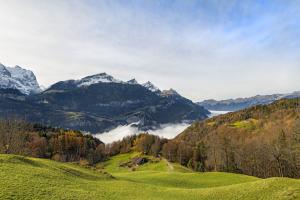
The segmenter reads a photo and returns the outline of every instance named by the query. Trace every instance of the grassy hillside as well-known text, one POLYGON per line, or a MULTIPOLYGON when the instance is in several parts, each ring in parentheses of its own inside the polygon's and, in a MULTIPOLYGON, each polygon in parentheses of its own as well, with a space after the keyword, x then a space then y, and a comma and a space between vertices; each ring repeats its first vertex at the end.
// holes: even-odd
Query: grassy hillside
POLYGON ((164 160, 156 159, 149 157, 151 161, 141 166, 135 166, 134 171, 132 168, 120 167, 120 164, 126 162, 139 155, 136 153, 118 155, 95 169, 88 169, 72 164, 61 163, 48 160, 24 157, 12 155, 0 155, 0 199, 126 199, 199 199, 282 199, 300 199, 300 181, 298 180, 284 178, 260 179, 249 176, 225 173, 194 173, 187 169, 180 166, 171 164, 164 160))

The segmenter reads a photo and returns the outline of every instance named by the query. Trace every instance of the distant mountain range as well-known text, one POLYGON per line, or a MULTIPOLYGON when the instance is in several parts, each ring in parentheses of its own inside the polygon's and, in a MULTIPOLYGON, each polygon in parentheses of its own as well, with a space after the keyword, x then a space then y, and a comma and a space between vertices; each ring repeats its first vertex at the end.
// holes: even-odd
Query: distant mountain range
POLYGON ((297 91, 292 93, 286 94, 282 94, 262 95, 258 95, 253 97, 245 98, 230 99, 217 101, 213 99, 209 100, 205 100, 201 102, 198 102, 198 105, 202 106, 207 109, 209 110, 220 111, 236 111, 251 107, 251 106, 260 105, 264 105, 269 104, 277 100, 284 99, 289 99, 296 98, 300 97, 300 91, 297 91))
POLYGON ((40 123, 57 127, 67 128, 85 131, 93 133, 99 133, 110 130, 121 125, 137 124, 140 130, 146 130, 159 128, 161 124, 191 122, 195 120, 201 120, 208 117, 209 111, 178 94, 174 89, 162 91, 150 82, 144 84, 140 84, 134 79, 127 81, 118 80, 108 74, 104 73, 88 76, 78 80, 69 80, 56 83, 44 91, 41 90, 33 73, 20 67, 10 68, 1 65, 0 72, 0 118, 21 118, 31 122, 40 123))

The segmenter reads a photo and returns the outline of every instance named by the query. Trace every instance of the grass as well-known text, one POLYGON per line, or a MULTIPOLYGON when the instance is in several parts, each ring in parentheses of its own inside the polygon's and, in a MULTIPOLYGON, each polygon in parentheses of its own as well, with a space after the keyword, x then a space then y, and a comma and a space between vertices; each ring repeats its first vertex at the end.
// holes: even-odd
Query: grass
POLYGON ((229 125, 236 128, 250 129, 251 130, 255 129, 258 122, 258 120, 254 119, 247 119, 249 120, 238 121, 231 124, 229 125))
POLYGON ((143 199, 178 199, 182 200, 197 199, 241 199, 245 200, 268 199, 300 199, 300 180, 282 178, 260 179, 253 177, 235 174, 223 173, 195 173, 181 166, 171 164, 162 159, 137 167, 135 171, 127 168, 119 167, 119 164, 127 161, 139 155, 138 153, 132 153, 130 154, 122 154, 114 157, 110 160, 98 166, 103 171, 81 167, 75 164, 63 163, 42 159, 30 158, 12 155, 0 155, 0 199, 95 199, 120 199, 124 200, 128 199, 132 200, 143 199), (111 173, 112 177, 103 172, 111 173))
POLYGON ((217 123, 214 121, 210 121, 212 122, 207 122, 207 125, 209 126, 213 126, 217 123))

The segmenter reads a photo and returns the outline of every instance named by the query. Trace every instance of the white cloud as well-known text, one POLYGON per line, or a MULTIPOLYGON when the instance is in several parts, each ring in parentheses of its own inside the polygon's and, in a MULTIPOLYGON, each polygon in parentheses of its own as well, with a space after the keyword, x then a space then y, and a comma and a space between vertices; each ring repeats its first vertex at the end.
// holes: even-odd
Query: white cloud
MULTIPOLYGON (((125 125, 127 126, 120 126, 108 132, 105 132, 100 134, 96 134, 95 136, 105 143, 109 143, 120 140, 125 137, 131 135, 135 135, 139 134, 144 131, 137 130, 139 129, 135 127, 130 125, 125 125)), ((164 138, 171 139, 175 137, 186 129, 189 125, 190 124, 166 124, 159 128, 161 129, 145 131, 150 134, 159 136, 164 138)))

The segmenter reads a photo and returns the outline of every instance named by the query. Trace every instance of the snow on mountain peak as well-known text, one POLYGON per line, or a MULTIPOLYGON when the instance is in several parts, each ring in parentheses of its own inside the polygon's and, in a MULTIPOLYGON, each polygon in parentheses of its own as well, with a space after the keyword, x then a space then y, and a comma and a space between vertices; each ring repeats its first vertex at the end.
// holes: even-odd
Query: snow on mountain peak
POLYGON ((129 84, 137 85, 139 83, 135 80, 137 79, 132 79, 126 82, 129 84))
POLYGON ((115 83, 127 85, 139 85, 146 88, 147 89, 152 92, 159 94, 161 93, 161 90, 149 81, 143 84, 138 83, 138 81, 134 78, 128 81, 124 81, 116 79, 112 76, 105 73, 99 73, 101 74, 97 74, 85 77, 81 79, 76 80, 72 80, 62 81, 55 84, 49 87, 49 89, 54 89, 52 88, 59 89, 63 89, 83 87, 88 87, 92 85, 103 83, 115 83))
POLYGON ((161 93, 165 96, 180 96, 178 92, 171 88, 172 89, 166 90, 165 90, 161 93))
MULTIPOLYGON (((75 83, 77 87, 86 87, 94 84, 103 83, 118 83, 134 85, 139 85, 139 84, 136 79, 132 79, 126 82, 116 79, 110 75, 109 75, 105 73, 99 73, 101 74, 91 75, 93 76, 88 76, 79 80, 76 80, 75 83)), ((146 88, 152 92, 161 92, 160 89, 153 84, 149 81, 140 85, 146 88)))
POLYGON ((153 84, 149 81, 145 82, 147 83, 142 84, 142 86, 153 92, 160 92, 160 89, 153 84))
POLYGON ((111 76, 105 73, 99 73, 101 74, 91 75, 93 76, 88 76, 78 81, 77 86, 80 87, 84 86, 88 86, 99 83, 122 83, 122 81, 118 80, 111 76))
POLYGON ((4 65, 0 63, 0 76, 11 76, 11 74, 10 73, 4 65))
MULTIPOLYGON (((99 74, 88 76, 79 80, 76 80, 75 83, 77 87, 86 87, 94 84, 103 83, 118 83, 134 85, 139 85, 139 84, 136 79, 132 79, 126 82, 116 79, 110 75, 109 75, 105 73, 101 73, 99 74)), ((152 92, 161 92, 160 89, 153 84, 149 81, 140 85, 146 88, 152 92)))
POLYGON ((0 88, 7 89, 11 88, 12 89, 16 89, 20 91, 22 93, 27 95, 40 92, 41 90, 35 76, 32 71, 24 69, 19 66, 11 67, 7 67, 2 64, 0 64, 0 88))

